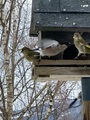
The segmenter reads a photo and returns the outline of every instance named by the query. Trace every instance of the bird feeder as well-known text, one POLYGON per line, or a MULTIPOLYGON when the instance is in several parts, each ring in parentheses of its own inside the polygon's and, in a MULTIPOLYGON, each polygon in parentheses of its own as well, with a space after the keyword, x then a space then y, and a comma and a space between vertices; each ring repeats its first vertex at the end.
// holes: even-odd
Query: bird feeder
POLYGON ((83 0, 85 1, 79 0, 78 2, 73 0, 33 0, 32 3, 32 12, 31 21, 30 32, 30 36, 37 36, 39 39, 40 40, 44 38, 48 38, 56 40, 61 44, 64 43, 70 43, 70 46, 64 51, 62 60, 60 55, 54 56, 49 59, 42 59, 38 62, 36 59, 34 62, 35 67, 34 68, 33 76, 39 80, 79 80, 83 77, 90 77, 90 55, 89 55, 84 59, 83 57, 78 60, 75 60, 74 57, 78 55, 77 50, 74 45, 73 42, 73 34, 76 32, 80 32, 85 40, 86 40, 86 42, 90 43, 90 15, 89 17, 90 11, 90 1, 88 0, 83 0))

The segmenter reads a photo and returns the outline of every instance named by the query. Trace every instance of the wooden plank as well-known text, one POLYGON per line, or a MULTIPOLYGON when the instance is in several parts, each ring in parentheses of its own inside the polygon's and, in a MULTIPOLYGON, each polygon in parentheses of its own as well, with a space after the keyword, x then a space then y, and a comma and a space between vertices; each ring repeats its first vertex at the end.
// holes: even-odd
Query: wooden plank
POLYGON ((34 65, 42 66, 40 65, 44 66, 43 65, 45 66, 50 65, 54 66, 55 65, 59 65, 57 66, 62 65, 90 65, 90 60, 41 60, 39 63, 36 59, 34 62, 34 65))
POLYGON ((82 77, 90 77, 90 67, 36 67, 34 68, 34 72, 33 79, 34 79, 38 81, 45 81, 56 80, 65 81, 72 80, 76 81, 77 80, 81 80, 82 77))
POLYGON ((90 67, 35 67, 35 73, 36 77, 38 75, 90 75, 90 67))
POLYGON ((83 112, 82 110, 83 114, 83 120, 90 120, 90 91, 89 93, 90 89, 90 76, 89 78, 85 77, 87 78, 83 78, 81 79, 82 91, 82 96, 83 100, 82 98, 83 108, 83 112))
POLYGON ((77 81, 81 80, 82 77, 90 77, 90 75, 50 75, 50 77, 40 77, 36 76, 38 77, 34 76, 33 75, 33 79, 39 81, 43 82, 48 81, 54 80, 55 81, 77 81))
POLYGON ((90 120, 90 100, 86 101, 83 101, 83 120, 90 120))

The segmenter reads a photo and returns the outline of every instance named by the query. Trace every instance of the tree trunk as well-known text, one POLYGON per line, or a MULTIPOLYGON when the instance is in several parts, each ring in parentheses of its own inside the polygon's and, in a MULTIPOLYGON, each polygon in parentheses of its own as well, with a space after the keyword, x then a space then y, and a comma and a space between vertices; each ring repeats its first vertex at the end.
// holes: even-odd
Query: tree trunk
POLYGON ((12 75, 10 65, 10 61, 8 49, 8 43, 9 39, 8 41, 9 37, 8 39, 7 28, 6 22, 7 21, 3 20, 4 22, 3 31, 2 42, 3 46, 4 60, 4 65, 5 75, 7 90, 7 99, 6 108, 7 116, 5 116, 6 119, 4 120, 11 120, 11 118, 13 110, 13 90, 12 75))

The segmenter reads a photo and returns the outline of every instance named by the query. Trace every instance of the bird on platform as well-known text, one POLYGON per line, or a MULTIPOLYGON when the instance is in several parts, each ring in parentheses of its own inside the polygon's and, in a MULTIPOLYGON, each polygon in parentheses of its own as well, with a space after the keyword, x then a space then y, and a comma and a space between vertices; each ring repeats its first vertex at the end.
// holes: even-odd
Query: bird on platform
POLYGON ((24 55, 24 56, 29 62, 33 62, 35 58, 36 59, 40 60, 40 53, 30 49, 27 47, 23 47, 21 51, 24 55))
POLYGON ((36 44, 41 52, 41 56, 46 56, 51 57, 49 56, 54 56, 64 51, 67 47, 67 45, 65 44, 61 44, 63 45, 59 44, 59 42, 58 41, 50 39, 44 39, 37 41, 37 43, 36 44))
POLYGON ((81 54, 90 54, 90 46, 82 37, 79 33, 74 33, 74 36, 73 37, 75 46, 78 50, 78 56, 81 54))

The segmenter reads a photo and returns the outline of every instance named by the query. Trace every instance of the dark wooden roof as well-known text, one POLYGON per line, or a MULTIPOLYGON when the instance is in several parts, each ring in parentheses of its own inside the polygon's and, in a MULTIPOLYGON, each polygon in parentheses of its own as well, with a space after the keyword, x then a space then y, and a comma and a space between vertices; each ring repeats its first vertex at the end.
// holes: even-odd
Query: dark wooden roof
POLYGON ((90 0, 59 0, 33 0, 32 7, 32 16, 31 25, 30 34, 36 34, 36 31, 67 31, 79 31, 90 32, 90 0))

